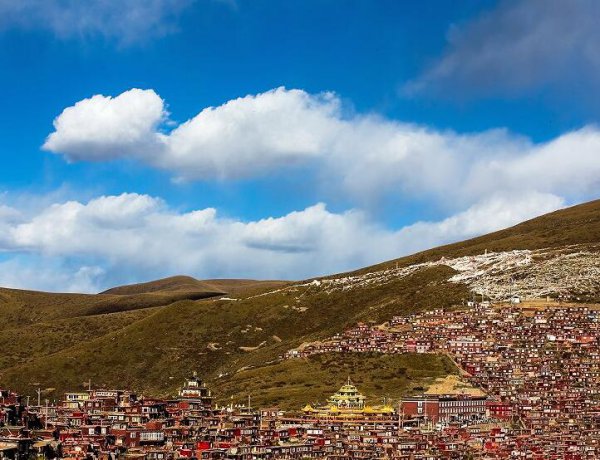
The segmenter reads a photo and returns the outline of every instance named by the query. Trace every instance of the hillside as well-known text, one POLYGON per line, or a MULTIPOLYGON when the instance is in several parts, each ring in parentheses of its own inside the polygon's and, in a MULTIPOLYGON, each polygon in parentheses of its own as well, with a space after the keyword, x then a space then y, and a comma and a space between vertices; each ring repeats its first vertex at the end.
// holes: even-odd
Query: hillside
MULTIPOLYGON (((456 368, 447 357, 430 354, 414 354, 392 355, 327 353, 300 360, 288 360, 239 372, 221 384, 219 395, 236 395, 234 402, 243 403, 248 394, 248 389, 252 389, 251 399, 254 404, 260 407, 276 405, 285 410, 296 410, 308 403, 315 405, 326 403, 326 398, 336 389, 345 383, 348 376, 352 376, 352 382, 358 386, 371 404, 380 404, 383 397, 393 402, 405 394, 418 392, 433 383, 436 378, 456 373, 456 368)), ((227 397, 221 396, 220 403, 229 402, 227 397)))
POLYGON ((173 302, 187 299, 196 300, 218 296, 224 294, 213 290, 203 291, 184 291, 162 292, 122 295, 62 294, 0 288, 0 330, 7 328, 37 323, 43 321, 67 319, 80 316, 91 316, 142 309, 166 305, 173 302))
POLYGON ((446 258, 455 258, 480 254, 486 251, 493 252, 510 251, 516 249, 526 249, 531 250, 560 247, 575 245, 594 245, 600 243, 600 199, 542 215, 509 228, 460 242, 437 247, 408 256, 388 261, 358 270, 351 273, 361 273, 377 271, 398 265, 403 266, 446 258))
POLYGON ((226 292, 220 290, 206 282, 201 281, 189 276, 174 276, 158 280, 142 283, 126 285, 112 288, 100 293, 103 294, 126 295, 162 292, 215 292, 215 294, 223 294, 226 292))
POLYGON ((155 309, 149 314, 123 327, 48 355, 34 357, 27 362, 5 369, 0 374, 2 385, 21 389, 27 394, 38 384, 60 390, 81 386, 81 382, 90 379, 98 386, 131 387, 147 393, 170 394, 191 370, 197 369, 210 381, 214 383, 216 396, 225 396, 224 380, 219 375, 232 376, 239 370, 275 361, 282 354, 305 341, 326 337, 360 320, 376 319, 383 320, 393 314, 460 303, 469 293, 460 285, 446 285, 445 279, 454 272, 441 266, 379 287, 368 288, 353 293, 342 291, 328 294, 312 287, 291 286, 237 300, 180 301, 155 309))
POLYGON ((229 295, 258 293, 267 288, 272 289, 283 286, 287 282, 271 280, 229 279, 199 280, 189 276, 180 275, 147 282, 114 287, 100 293, 100 294, 117 295, 133 295, 155 293, 167 294, 174 295, 178 293, 183 294, 188 298, 195 300, 193 297, 196 293, 199 298, 205 298, 228 294, 229 295))
POLYGON ((45 357, 69 348, 78 347, 95 339, 105 337, 109 332, 121 330, 155 313, 158 309, 182 300, 196 300, 222 296, 234 292, 253 292, 263 284, 267 287, 280 286, 286 283, 245 280, 222 283, 217 286, 187 277, 180 276, 153 282, 116 288, 97 295, 49 293, 14 289, 0 288, 0 371, 45 357))
MULTIPOLYGON (((220 400, 226 400, 232 393, 251 392, 264 404, 280 402, 283 393, 295 404, 303 400, 302 384, 308 399, 334 391, 339 384, 333 377, 334 367, 328 373, 320 362, 278 361, 281 354, 306 342, 326 338, 360 321, 385 322, 388 318, 421 310, 461 305, 476 292, 491 298, 504 298, 515 289, 523 296, 569 295, 582 300, 596 299, 600 290, 600 200, 546 215, 493 234, 434 249, 350 273, 295 283, 218 280, 201 281, 180 277, 113 289, 96 296, 36 293, 8 290, 0 292, 0 344, 7 352, 0 363, 0 387, 9 386, 30 395, 35 387, 55 388, 54 395, 67 388, 77 389, 90 378, 96 386, 130 387, 146 393, 161 395, 171 394, 190 371, 197 370, 208 380, 220 400), (191 292, 220 293, 212 297, 179 299, 175 296, 191 292), (272 381, 279 391, 272 391, 272 381)), ((353 378, 362 382, 373 397, 393 396, 387 387, 376 388, 376 380, 383 379, 369 363, 379 358, 373 357, 361 364, 349 357, 356 364, 351 371, 353 378)), ((410 360, 403 366, 408 374, 424 379, 453 371, 449 366, 410 360)), ((411 385, 398 383, 398 387, 408 392, 411 385)))

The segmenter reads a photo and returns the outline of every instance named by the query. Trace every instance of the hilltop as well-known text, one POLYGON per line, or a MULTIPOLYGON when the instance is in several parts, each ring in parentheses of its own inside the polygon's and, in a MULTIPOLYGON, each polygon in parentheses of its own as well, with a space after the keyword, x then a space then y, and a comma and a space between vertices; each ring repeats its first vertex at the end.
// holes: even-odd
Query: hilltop
MULTIPOLYGON (((352 272, 299 282, 258 282, 246 280, 200 280, 180 276, 152 282, 114 288, 97 295, 52 294, 0 289, 0 348, 6 351, 0 359, 0 386, 9 386, 29 395, 37 385, 59 390, 80 388, 81 382, 90 379, 98 386, 128 387, 158 396, 172 393, 190 370, 197 370, 208 380, 221 402, 241 391, 255 393, 264 404, 280 402, 281 394, 288 394, 295 405, 301 399, 299 381, 312 399, 321 393, 334 391, 347 375, 335 378, 325 372, 322 362, 281 362, 278 357, 303 343, 326 338, 360 321, 382 323, 391 317, 439 307, 450 308, 460 306, 476 292, 493 299, 505 298, 516 289, 522 296, 571 296, 576 301, 596 299, 600 290, 600 265, 598 256, 600 241, 600 201, 595 201, 536 218, 504 230, 470 240, 433 249, 352 272), (279 389, 277 396, 272 390, 273 384, 279 389), (305 370, 310 376, 299 379, 305 370)), ((411 378, 411 385, 398 383, 406 392, 452 370, 452 365, 433 360, 405 358, 404 363, 390 362, 385 366, 401 366, 411 378)), ((362 356, 357 360, 350 359, 352 372, 373 397, 389 395, 389 388, 377 388, 376 380, 383 377, 372 369, 379 358, 362 356)))
POLYGON ((103 292, 101 294, 127 295, 148 293, 165 292, 212 292, 216 295, 225 294, 225 291, 220 290, 206 282, 201 281, 189 276, 185 276, 179 275, 148 282, 127 285, 114 287, 103 292))
POLYGON ((259 292, 263 289, 268 288, 276 288, 287 283, 283 281, 267 280, 235 279, 226 279, 198 280, 190 276, 178 275, 148 282, 114 287, 100 293, 100 294, 119 295, 131 295, 155 293, 170 294, 174 294, 178 293, 191 298, 196 294, 200 298, 214 297, 229 294, 238 294, 243 293, 247 294, 255 291, 259 292))

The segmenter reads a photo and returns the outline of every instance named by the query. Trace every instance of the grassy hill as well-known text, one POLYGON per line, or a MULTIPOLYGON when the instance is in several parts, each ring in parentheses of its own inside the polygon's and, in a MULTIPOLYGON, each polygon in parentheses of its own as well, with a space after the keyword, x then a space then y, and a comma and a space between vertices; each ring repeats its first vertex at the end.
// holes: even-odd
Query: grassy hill
POLYGON ((120 329, 138 321, 153 313, 156 309, 148 308, 144 309, 97 315, 42 321, 20 327, 9 327, 0 329, 0 369, 5 369, 31 361, 35 357, 41 357, 50 355, 64 349, 104 336, 112 331, 120 329))
POLYGON ((179 275, 148 282, 114 287, 99 294, 118 295, 134 295, 154 293, 155 294, 174 295, 178 293, 182 296, 194 300, 194 294, 197 294, 197 298, 203 298, 219 296, 227 294, 230 295, 244 294, 249 295, 255 292, 260 292, 265 289, 275 289, 288 283, 281 281, 238 279, 228 279, 198 280, 192 277, 179 275))
POLYGON ((220 374, 235 375, 237 371, 272 362, 289 349, 307 341, 326 337, 360 320, 383 320, 394 314, 460 303, 468 294, 461 285, 446 285, 445 280, 453 271, 446 267, 435 267, 406 279, 397 280, 385 286, 353 292, 340 291, 328 294, 319 291, 302 295, 306 289, 279 290, 267 295, 252 296, 244 299, 225 301, 208 299, 199 301, 185 300, 156 308, 142 310, 147 314, 115 330, 84 340, 50 354, 36 354, 29 360, 0 371, 0 383, 31 393, 37 384, 58 389, 81 388, 81 382, 91 379, 98 386, 131 387, 143 392, 162 395, 172 393, 191 370, 197 370, 210 381, 219 383, 215 388, 216 396, 227 396, 220 374))
POLYGON ((213 292, 216 294, 224 294, 225 292, 206 282, 201 281, 189 276, 174 276, 158 280, 143 283, 133 284, 111 288, 101 293, 102 294, 130 295, 163 292, 213 292))
POLYGON ((307 359, 293 359, 238 372, 230 378, 224 377, 218 387, 219 403, 245 403, 251 388, 251 403, 260 407, 275 405, 285 410, 297 410, 308 403, 313 405, 326 403, 327 398, 342 385, 346 383, 346 378, 351 376, 353 382, 367 398, 367 404, 376 405, 381 403, 382 397, 394 402, 406 394, 421 392, 437 378, 457 373, 457 369, 446 356, 427 354, 413 354, 393 355, 329 353, 312 356, 307 359), (233 399, 228 399, 227 395, 235 395, 233 399))
MULTIPOLYGON (((443 373, 452 372, 452 368, 435 356, 431 362, 405 357, 325 357, 304 362, 277 360, 284 352, 305 342, 325 338, 359 321, 382 322, 397 314, 406 314, 425 309, 457 305, 470 296, 467 286, 447 281, 456 272, 447 266, 441 265, 418 270, 406 277, 392 278, 384 283, 366 284, 350 289, 328 289, 325 284, 218 280, 199 281, 188 277, 178 277, 111 289, 99 295, 53 294, 0 289, 0 387, 10 387, 30 395, 37 386, 55 388, 52 398, 65 389, 77 389, 90 378, 95 386, 128 387, 147 394, 166 395, 174 392, 184 377, 195 369, 208 380, 220 401, 226 401, 231 395, 251 392, 260 404, 304 402, 321 399, 337 389, 340 376, 346 379, 348 371, 373 398, 393 397, 443 373), (405 369, 392 386, 380 382, 393 377, 385 369, 405 369)), ((352 274, 368 273, 397 265, 406 266, 414 263, 493 250, 528 249, 600 242, 600 200, 547 215, 486 236, 438 248, 357 271, 352 274)))
POLYGON ((0 329, 38 323, 44 321, 72 318, 78 316, 88 316, 122 312, 127 311, 162 306, 176 301, 189 299, 194 300, 212 297, 223 294, 210 291, 200 292, 196 291, 188 292, 161 292, 133 295, 102 295, 49 293, 0 288, 0 329))

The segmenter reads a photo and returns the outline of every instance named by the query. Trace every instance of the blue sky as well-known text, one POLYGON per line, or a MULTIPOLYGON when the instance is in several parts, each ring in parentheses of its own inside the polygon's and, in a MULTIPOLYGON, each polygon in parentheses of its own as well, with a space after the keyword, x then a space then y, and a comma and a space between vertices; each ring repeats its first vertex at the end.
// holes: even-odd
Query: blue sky
POLYGON ((359 267, 436 245, 481 234, 560 207, 597 198, 600 180, 598 72, 600 68, 598 5, 592 1, 372 1, 150 0, 108 1, 0 0, 0 255, 0 285, 41 289, 94 291, 117 284, 182 273, 203 277, 301 278, 359 267))

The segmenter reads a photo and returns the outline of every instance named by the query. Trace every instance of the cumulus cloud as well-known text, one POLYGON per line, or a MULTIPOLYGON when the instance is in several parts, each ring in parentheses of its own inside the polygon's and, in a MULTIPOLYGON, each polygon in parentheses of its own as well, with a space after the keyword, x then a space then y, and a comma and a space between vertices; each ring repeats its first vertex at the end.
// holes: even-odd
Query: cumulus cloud
POLYGON ((133 157, 172 171, 186 179, 234 178, 254 176, 290 164, 296 164, 312 157, 322 156, 326 143, 339 122, 340 102, 331 92, 314 96, 302 91, 280 89, 236 99, 216 108, 208 107, 193 118, 178 126, 167 135, 156 132, 157 127, 167 116, 163 100, 152 90, 131 89, 116 97, 97 95, 66 108, 54 121, 55 131, 49 135, 43 147, 51 152, 62 153, 72 160, 100 161, 123 157, 133 157))
POLYGON ((55 132, 48 137, 43 147, 49 150, 62 152, 71 160, 101 161, 138 154, 142 152, 150 157, 161 141, 161 136, 156 130, 159 125, 168 116, 163 101, 154 91, 133 89, 113 98, 99 95, 77 102, 74 106, 66 108, 54 121, 55 132))
POLYGON ((215 177, 226 178, 252 176, 275 168, 308 160, 323 155, 330 146, 330 140, 339 126, 341 102, 331 93, 312 95, 300 90, 287 90, 279 88, 268 92, 232 100, 216 108, 210 107, 203 110, 193 118, 177 127, 166 137, 164 154, 156 158, 155 164, 189 178, 208 178, 215 177))
POLYGON ((124 281, 137 281, 185 272, 201 278, 213 277, 302 278, 348 270, 400 256, 440 244, 469 237, 514 224, 524 219, 562 207, 565 201, 553 195, 533 193, 514 196, 497 195, 447 219, 437 222, 421 222, 396 230, 386 229, 357 209, 334 214, 322 203, 279 217, 271 217, 249 222, 221 217, 215 209, 210 208, 185 212, 176 212, 159 199, 145 195, 127 194, 95 198, 86 203, 71 201, 54 204, 30 215, 0 218, 4 238, 0 240, 0 252, 18 255, 0 263, 0 284, 56 290, 96 291, 124 281), (35 258, 35 269, 23 258, 35 258))
POLYGON ((502 0, 496 8, 465 24, 452 27, 448 34, 448 46, 444 55, 418 79, 410 83, 406 88, 409 93, 431 91, 448 94, 515 92, 551 85, 573 82, 588 89, 597 89, 597 81, 600 69, 600 51, 597 44, 600 40, 600 10, 595 0, 530 0, 526 1, 502 0))
POLYGON ((526 138, 501 130, 461 134, 383 118, 374 114, 358 114, 345 110, 339 97, 331 93, 311 95, 304 91, 279 88, 268 92, 232 100, 220 106, 206 108, 193 118, 166 132, 160 132, 160 123, 167 117, 163 100, 151 90, 130 90, 116 97, 94 96, 65 109, 54 122, 55 130, 47 139, 44 148, 55 153, 63 153, 73 160, 99 161, 125 157, 132 158, 172 172, 179 178, 197 180, 252 178, 298 166, 316 165, 320 175, 306 175, 306 180, 342 191, 355 199, 376 198, 387 194, 424 197, 465 207, 495 193, 520 191, 552 193, 570 198, 594 193, 600 184, 600 130, 592 125, 570 132, 548 142, 536 144, 526 138))
POLYGON ((18 27, 28 29, 44 29, 63 39, 76 38, 100 37, 116 41, 123 46, 141 42, 149 38, 160 37, 177 30, 177 20, 180 13, 194 0, 88 0, 84 2, 76 0, 0 0, 0 28, 18 27))

